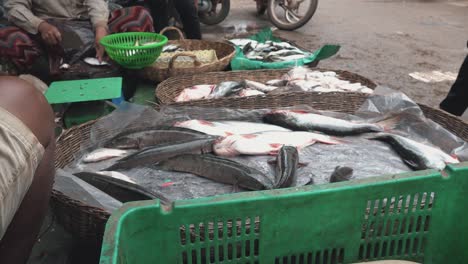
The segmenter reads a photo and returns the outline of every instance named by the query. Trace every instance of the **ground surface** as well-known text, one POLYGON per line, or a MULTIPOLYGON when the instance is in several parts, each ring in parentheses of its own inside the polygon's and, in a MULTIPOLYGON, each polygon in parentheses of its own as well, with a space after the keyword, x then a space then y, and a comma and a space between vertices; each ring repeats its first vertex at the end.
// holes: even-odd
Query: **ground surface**
MULTIPOLYGON (((346 0, 320 0, 318 10, 308 25, 294 32, 278 32, 281 36, 295 41, 307 48, 314 49, 326 43, 337 43, 342 45, 339 55, 319 63, 321 67, 354 71, 379 83, 404 92, 416 101, 437 107, 451 86, 451 82, 444 82, 427 84, 413 79, 407 74, 412 72, 436 70, 456 72, 467 53, 466 44, 468 37, 468 1, 426 1, 346 0)), ((77 263, 93 263, 93 261, 80 261, 76 257, 86 255, 60 226, 54 225, 42 236, 34 251, 30 263, 70 263, 72 250, 77 263)), ((270 25, 266 16, 259 17, 255 15, 255 4, 253 0, 233 0, 231 13, 226 21, 219 25, 203 28, 204 36, 209 39, 221 39, 224 35, 249 28, 262 28, 270 25)), ((152 95, 154 86, 146 86, 147 94, 152 95)), ((53 218, 48 218, 44 226, 45 231, 53 218)))

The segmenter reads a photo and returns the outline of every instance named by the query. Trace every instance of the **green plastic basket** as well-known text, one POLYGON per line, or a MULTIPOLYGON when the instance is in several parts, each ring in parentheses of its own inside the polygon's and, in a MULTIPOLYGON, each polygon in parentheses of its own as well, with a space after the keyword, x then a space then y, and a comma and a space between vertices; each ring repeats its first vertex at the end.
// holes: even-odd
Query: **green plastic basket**
POLYGON ((109 57, 123 67, 131 69, 140 69, 153 64, 160 55, 162 51, 163 46, 167 43, 168 39, 163 35, 155 33, 143 32, 130 32, 128 33, 121 33, 113 34, 103 37, 100 42, 104 47, 109 57), (151 42, 158 42, 156 43, 144 45, 144 43, 149 43, 151 42))
POLYGON ((149 201, 129 203, 112 215, 107 224, 101 256, 101 264, 185 263, 190 264, 214 263, 271 264, 276 263, 299 264, 312 264, 350 263, 388 259, 410 260, 425 264, 468 263, 468 224, 467 217, 468 194, 468 162, 454 166, 449 166, 444 173, 432 170, 396 175, 391 175, 347 182, 259 192, 250 192, 177 202, 170 208, 163 207, 156 201, 149 201))

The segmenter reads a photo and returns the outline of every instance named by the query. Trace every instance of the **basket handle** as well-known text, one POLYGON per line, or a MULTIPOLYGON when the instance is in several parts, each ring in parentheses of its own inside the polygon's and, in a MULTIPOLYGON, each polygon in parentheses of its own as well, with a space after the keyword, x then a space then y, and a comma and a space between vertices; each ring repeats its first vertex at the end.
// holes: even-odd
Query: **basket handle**
POLYGON ((194 60, 194 64, 196 68, 197 67, 201 66, 202 63, 199 61, 196 55, 190 53, 186 53, 182 52, 173 56, 169 62, 169 64, 168 68, 169 72, 173 69, 175 61, 178 57, 184 56, 192 58, 194 60))
POLYGON ((179 37, 180 40, 184 40, 185 38, 183 33, 179 28, 171 26, 170 26, 163 28, 160 32, 160 33, 162 36, 165 32, 173 30, 174 31, 178 32, 179 36, 179 37))

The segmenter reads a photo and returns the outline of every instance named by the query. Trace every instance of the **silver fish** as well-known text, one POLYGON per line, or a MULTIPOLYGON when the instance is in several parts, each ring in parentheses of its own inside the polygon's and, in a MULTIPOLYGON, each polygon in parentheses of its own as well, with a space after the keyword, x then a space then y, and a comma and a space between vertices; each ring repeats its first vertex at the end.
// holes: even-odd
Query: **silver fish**
POLYGON ((246 87, 250 88, 263 92, 270 92, 278 88, 279 87, 273 86, 271 86, 263 84, 262 83, 248 80, 244 80, 245 86, 246 87))
POLYGON ((400 156, 405 163, 415 170, 434 169, 443 170, 447 163, 459 163, 458 159, 447 154, 438 148, 426 145, 405 137, 388 133, 379 133, 376 135, 367 139, 379 140, 388 143, 400 156))
POLYGON ((224 97, 235 93, 239 91, 245 87, 241 84, 242 83, 231 81, 224 81, 226 82, 222 82, 215 87, 211 93, 207 98, 211 99, 224 97))
POLYGON ((207 138, 203 139, 198 139, 180 143, 168 144, 152 147, 147 148, 119 160, 113 165, 103 170, 110 171, 126 169, 130 169, 136 167, 144 166, 148 166, 169 158, 179 155, 188 153, 195 154, 200 154, 212 152, 213 144, 216 139, 214 138, 207 138))
POLYGON ((266 84, 267 85, 275 86, 279 87, 286 86, 288 82, 287 80, 278 79, 274 79, 274 80, 267 81, 266 84))
POLYGON ((178 50, 179 48, 179 46, 178 45, 170 44, 172 45, 167 45, 163 47, 162 52, 174 52, 178 50))
POLYGON ((263 119, 265 122, 278 125, 295 130, 318 131, 332 135, 350 135, 371 132, 380 132, 384 130, 384 126, 393 126, 397 119, 389 120, 381 125, 368 123, 358 123, 322 115, 302 111, 286 110, 280 110, 278 111, 273 111, 265 115, 263 119))
POLYGON ((159 163, 156 168, 165 170, 169 170, 181 172, 187 172, 219 182, 229 184, 237 185, 244 188, 252 190, 273 189, 273 184, 270 179, 259 171, 243 165, 243 164, 230 160, 210 155, 197 155, 185 154, 168 159, 159 163))
POLYGON ((106 160, 117 157, 121 157, 125 156, 129 154, 128 151, 118 149, 108 148, 101 148, 93 151, 83 156, 82 162, 87 163, 92 163, 101 161, 106 160))

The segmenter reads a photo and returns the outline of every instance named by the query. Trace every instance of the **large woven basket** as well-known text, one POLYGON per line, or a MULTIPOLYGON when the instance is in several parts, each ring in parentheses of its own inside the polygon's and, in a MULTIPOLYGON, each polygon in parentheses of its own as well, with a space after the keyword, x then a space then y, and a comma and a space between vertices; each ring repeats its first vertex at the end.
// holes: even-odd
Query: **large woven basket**
POLYGON ((186 50, 215 50, 218 60, 212 63, 202 64, 195 62, 197 66, 190 68, 176 68, 169 66, 169 68, 160 68, 155 65, 144 68, 140 73, 143 78, 156 82, 161 82, 172 76, 180 76, 190 74, 206 72, 223 71, 227 69, 232 59, 235 55, 236 50, 233 46, 224 42, 220 42, 200 40, 190 40, 184 39, 182 32, 178 29, 174 27, 169 27, 162 30, 161 34, 168 30, 174 30, 180 33, 180 40, 172 40, 168 42, 168 45, 173 44, 177 45, 186 50))
MULTIPOLYGON (((180 93, 184 89, 191 86, 202 84, 216 84, 225 81, 241 81, 246 79, 263 83, 270 80, 280 78, 290 70, 288 69, 282 69, 280 70, 267 70, 245 71, 220 72, 208 73, 202 75, 198 74, 188 75, 170 78, 158 85, 155 92, 157 100, 160 104, 171 104, 175 103, 175 99, 180 93)), ((314 70, 321 71, 333 71, 337 73, 339 79, 360 83, 372 89, 376 87, 375 83, 369 79, 355 73, 341 70, 334 70, 319 68, 314 68, 314 70)), ((263 96, 253 96, 250 100, 253 98, 259 98, 263 96)), ((199 100, 203 101, 220 100, 218 99, 214 99, 208 100, 199 100)))
MULTIPOLYGON (((368 97, 362 94, 352 93, 315 94, 309 93, 292 93, 275 96, 267 96, 259 98, 231 98, 212 101, 198 101, 182 104, 187 105, 213 107, 222 107, 252 109, 282 107, 303 104, 309 105, 320 110, 330 110, 349 113, 355 112, 368 97)), ((91 242, 100 243, 104 232, 106 222, 110 215, 99 208, 92 207, 70 198, 59 192, 54 190, 52 198, 52 204, 60 223, 68 230, 78 238, 91 242)), ((73 160, 73 154, 79 151, 81 143, 89 141, 91 127, 95 121, 92 121, 70 129, 63 133, 58 140, 56 154, 57 159, 55 164, 57 168, 61 168, 65 166, 73 160)), ((424 105, 420 105, 425 115, 449 130, 466 141, 468 141, 468 124, 456 117, 437 109, 434 109, 424 105)))

